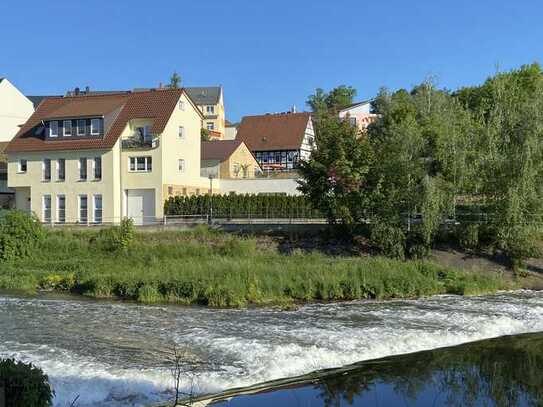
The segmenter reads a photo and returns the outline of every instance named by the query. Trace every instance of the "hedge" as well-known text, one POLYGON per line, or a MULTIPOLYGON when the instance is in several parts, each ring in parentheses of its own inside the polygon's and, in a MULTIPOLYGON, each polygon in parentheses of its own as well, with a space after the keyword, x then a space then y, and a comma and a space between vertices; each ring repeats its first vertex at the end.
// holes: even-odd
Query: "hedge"
MULTIPOLYGON (((323 218, 322 214, 313 208, 307 200, 302 196, 278 195, 227 194, 229 195, 213 195, 213 216, 217 218, 245 218, 249 217, 260 218, 323 218)), ((168 216, 208 215, 210 207, 210 199, 209 195, 201 195, 197 196, 182 196, 170 197, 165 203, 164 212, 168 216)))

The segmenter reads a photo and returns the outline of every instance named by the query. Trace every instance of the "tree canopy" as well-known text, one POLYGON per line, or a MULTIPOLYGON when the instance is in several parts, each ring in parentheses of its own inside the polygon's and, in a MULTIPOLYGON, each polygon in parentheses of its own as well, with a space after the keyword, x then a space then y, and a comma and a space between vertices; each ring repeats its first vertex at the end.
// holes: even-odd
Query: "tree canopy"
POLYGON ((497 74, 478 87, 463 88, 455 92, 439 88, 429 79, 409 90, 400 89, 394 92, 382 89, 373 101, 373 111, 380 116, 362 135, 335 114, 337 108, 352 99, 349 87, 337 88, 328 93, 319 88, 308 100, 308 105, 318 114, 316 120, 317 150, 301 169, 303 180, 300 188, 318 208, 329 214, 330 222, 355 223, 367 222, 374 231, 374 238, 383 247, 396 247, 399 241, 410 255, 423 255, 450 223, 456 225, 454 233, 463 234, 468 228, 478 241, 507 254, 514 260, 534 254, 534 240, 540 231, 543 214, 543 185, 540 181, 543 175, 543 72, 537 63, 513 71, 497 74), (390 238, 396 239, 397 243, 385 242, 390 238))

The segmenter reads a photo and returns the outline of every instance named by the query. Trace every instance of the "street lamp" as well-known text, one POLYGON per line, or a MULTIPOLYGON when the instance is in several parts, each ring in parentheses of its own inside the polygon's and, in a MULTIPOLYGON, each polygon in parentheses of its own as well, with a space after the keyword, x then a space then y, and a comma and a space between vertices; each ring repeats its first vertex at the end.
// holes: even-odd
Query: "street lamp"
POLYGON ((210 225, 212 224, 213 212, 213 184, 214 174, 210 173, 208 177, 210 181, 210 202, 209 209, 208 224, 210 225))

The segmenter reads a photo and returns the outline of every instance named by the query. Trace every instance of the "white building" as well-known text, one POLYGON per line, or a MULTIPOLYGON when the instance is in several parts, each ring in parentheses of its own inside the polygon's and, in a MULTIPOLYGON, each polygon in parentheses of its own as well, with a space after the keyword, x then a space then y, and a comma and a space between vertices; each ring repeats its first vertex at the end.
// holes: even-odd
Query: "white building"
POLYGON ((34 104, 22 93, 6 78, 0 78, 0 142, 8 142, 15 136, 22 126, 34 112, 34 104))

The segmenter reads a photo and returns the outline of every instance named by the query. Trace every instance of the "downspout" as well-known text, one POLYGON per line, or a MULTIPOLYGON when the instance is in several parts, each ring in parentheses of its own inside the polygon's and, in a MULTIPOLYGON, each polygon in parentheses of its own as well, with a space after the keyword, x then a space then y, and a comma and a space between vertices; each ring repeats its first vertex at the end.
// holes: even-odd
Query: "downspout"
POLYGON ((120 137, 119 140, 119 177, 120 199, 120 214, 119 225, 124 216, 123 212, 123 206, 124 194, 123 185, 122 164, 122 141, 120 137))

